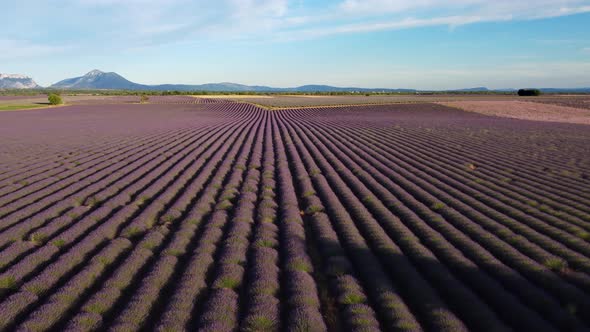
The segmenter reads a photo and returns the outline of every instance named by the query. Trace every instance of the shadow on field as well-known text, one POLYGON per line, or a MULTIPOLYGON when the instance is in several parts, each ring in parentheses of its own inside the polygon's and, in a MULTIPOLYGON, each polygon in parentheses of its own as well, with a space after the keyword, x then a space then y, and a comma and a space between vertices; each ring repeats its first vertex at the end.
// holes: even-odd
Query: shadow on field
MULTIPOLYGON (((511 288, 481 269, 454 268, 440 261, 425 257, 411 259, 412 266, 427 283, 416 280, 416 284, 409 279, 410 273, 407 265, 397 263, 409 260, 406 255, 378 253, 372 249, 346 248, 347 257, 355 256, 360 257, 377 256, 383 269, 387 272, 387 279, 375 278, 368 281, 360 276, 362 267, 355 264, 353 275, 358 278, 367 296, 367 304, 374 308, 381 323, 394 320, 388 315, 395 315, 394 310, 397 306, 391 308, 391 312, 379 312, 375 297, 368 289, 391 289, 392 284, 424 330, 454 330, 458 323, 463 324, 471 331, 494 331, 508 329, 519 331, 586 331, 590 323, 590 297, 588 293, 562 280, 561 285, 551 284, 560 273, 546 270, 538 270, 532 275, 524 276, 513 270, 509 273, 502 272, 504 279, 510 281, 511 288), (452 287, 451 279, 457 280, 465 287, 461 290, 452 287), (492 279, 496 281, 495 285, 488 285, 485 281, 492 279), (419 283, 431 287, 416 287, 419 283), (498 294, 498 290, 503 291, 503 295, 498 294), (517 289, 518 283, 523 287, 517 289), (428 301, 433 299, 442 301, 428 301)), ((320 260, 315 262, 314 278, 319 274, 328 275, 327 271, 335 270, 331 263, 320 260)), ((339 243, 314 239, 314 244, 320 247, 330 246, 337 247, 339 243)), ((347 314, 342 306, 336 309, 339 321, 344 321, 347 314)), ((384 331, 389 329, 385 326, 380 326, 384 331)), ((330 289, 335 296, 334 290, 330 289)))

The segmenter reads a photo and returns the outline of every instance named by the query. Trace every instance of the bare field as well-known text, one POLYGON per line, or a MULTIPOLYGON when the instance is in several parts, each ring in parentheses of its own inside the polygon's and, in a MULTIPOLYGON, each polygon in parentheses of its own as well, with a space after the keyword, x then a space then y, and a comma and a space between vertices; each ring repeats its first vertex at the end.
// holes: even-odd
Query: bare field
MULTIPOLYGON (((21 110, 37 108, 45 106, 49 106, 47 96, 43 95, 36 96, 0 96, 0 110, 21 110)), ((139 102, 139 96, 103 96, 81 95, 69 96, 65 94, 62 98, 65 104, 75 105, 92 104, 114 104, 139 102)))
POLYGON ((231 95, 217 96, 206 96, 206 98, 219 98, 256 104, 264 107, 273 108, 305 107, 320 106, 352 105, 375 104, 418 103, 442 102, 463 101, 510 101, 514 100, 525 101, 534 101, 552 104, 558 104, 562 103, 566 106, 581 105, 590 105, 590 96, 573 96, 551 95, 536 97, 521 97, 513 95, 483 95, 393 95, 381 96, 375 95, 371 96, 359 95, 334 96, 280 95, 248 96, 235 96, 231 95))
POLYGON ((557 105, 569 107, 589 109, 590 111, 590 96, 573 96, 569 98, 546 98, 538 100, 537 102, 557 105))
POLYGON ((205 99, 250 99, 254 98, 259 99, 270 99, 274 98, 274 96, 268 95, 242 95, 236 94, 234 95, 192 95, 190 96, 194 98, 205 99))
POLYGON ((27 98, 32 98, 45 97, 45 95, 29 96, 22 96, 4 95, 0 95, 0 103, 9 102, 9 101, 26 99, 27 98))
POLYGON ((590 124, 590 110, 557 105, 547 102, 538 102, 518 101, 512 100, 510 101, 465 101, 443 102, 437 102, 440 104, 461 109, 466 111, 475 112, 487 115, 504 117, 528 120, 541 121, 586 124, 590 124))

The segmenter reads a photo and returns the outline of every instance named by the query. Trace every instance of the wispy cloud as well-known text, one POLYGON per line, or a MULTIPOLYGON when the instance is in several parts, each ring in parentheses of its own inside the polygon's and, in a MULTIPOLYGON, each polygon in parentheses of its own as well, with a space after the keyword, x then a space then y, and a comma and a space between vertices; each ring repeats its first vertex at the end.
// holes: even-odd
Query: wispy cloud
MULTIPOLYGON (((250 43, 285 42, 323 38, 335 35, 345 35, 438 26, 453 28, 479 23, 540 19, 586 12, 590 12, 590 0, 538 0, 533 2, 518 0, 339 0, 323 4, 306 0, 136 0, 64 0, 64 5, 58 11, 49 2, 41 0, 26 0, 22 6, 14 6, 7 9, 4 20, 11 29, 2 32, 0 39, 4 39, 0 57, 9 58, 40 56, 61 52, 65 45, 71 45, 91 56, 166 47, 173 45, 242 41, 250 43), (55 14, 49 17, 45 14, 50 11, 55 14), (27 20, 18 19, 26 15, 27 20)), ((559 43, 548 39, 540 43, 559 43)))
MULTIPOLYGON (((282 34, 277 34, 280 40, 286 41, 291 40, 314 38, 322 37, 339 34, 361 33, 379 31, 408 29, 421 27, 438 26, 446 26, 453 27, 480 22, 488 21, 492 19, 478 16, 444 16, 446 17, 425 18, 403 18, 398 20, 376 21, 360 23, 346 24, 341 24, 330 27, 322 27, 296 30, 296 32, 292 31, 288 31, 282 34)), ((511 17, 495 17, 493 21, 498 21, 509 20, 511 17)))
POLYGON ((58 46, 32 42, 24 40, 0 39, 0 59, 29 58, 53 55, 65 52, 73 48, 71 46, 67 45, 58 46))
POLYGON ((499 0, 495 1, 477 0, 344 0, 331 6, 317 6, 296 11, 298 1, 280 0, 221 0, 214 3, 207 1, 171 0, 130 0, 123 2, 112 0, 69 0, 79 6, 107 8, 120 13, 114 22, 130 32, 138 32, 157 35, 165 33, 188 32, 188 36, 194 37, 194 32, 205 32, 216 37, 239 38, 267 38, 274 39, 291 35, 288 39, 305 37, 312 38, 336 34, 404 29, 428 26, 446 25, 452 27, 482 22, 537 19, 590 12, 590 0, 538 0, 534 2, 518 0, 499 0))
POLYGON ((494 1, 482 0, 446 0, 442 1, 438 0, 344 0, 339 6, 343 11, 361 15, 368 14, 399 13, 405 13, 418 10, 425 11, 452 11, 457 14, 462 13, 468 13, 488 17, 502 16, 509 15, 516 19, 539 18, 567 15, 590 11, 590 2, 582 0, 538 0, 533 2, 518 0, 498 0, 494 1))
POLYGON ((590 12, 590 1, 584 0, 539 0, 532 3, 528 1, 517 1, 499 0, 495 1, 479 0, 449 0, 445 1, 427 0, 345 0, 338 5, 336 18, 345 18, 344 22, 335 18, 335 23, 329 26, 306 28, 302 29, 305 35, 310 37, 325 36, 335 34, 405 29, 432 26, 448 26, 452 28, 475 23, 541 19, 590 12), (357 21, 362 18, 362 23, 350 23, 346 21, 357 21))

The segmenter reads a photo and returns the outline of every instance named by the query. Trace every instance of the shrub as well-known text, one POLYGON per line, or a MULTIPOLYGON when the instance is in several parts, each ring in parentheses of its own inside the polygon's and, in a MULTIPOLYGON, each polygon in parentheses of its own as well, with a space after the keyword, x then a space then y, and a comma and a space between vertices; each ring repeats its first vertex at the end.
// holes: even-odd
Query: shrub
POLYGON ((306 209, 305 213, 311 215, 316 213, 321 212, 324 210, 322 206, 315 205, 311 205, 306 209))
POLYGON ((149 97, 147 95, 143 94, 140 97, 140 103, 147 103, 149 101, 149 97))
POLYGON ((580 231, 575 234, 580 238, 584 240, 590 241, 590 233, 585 231, 580 231))
POLYGON ((230 277, 225 277, 220 280, 217 287, 222 288, 235 289, 239 287, 241 283, 241 281, 230 277))
POLYGON ((65 240, 61 239, 57 239, 52 242, 53 245, 59 248, 63 247, 66 243, 65 240))
POLYGON ((541 95, 541 91, 537 89, 519 89, 518 91, 518 95, 521 96, 537 96, 541 95))
POLYGON ((149 199, 150 198, 146 196, 142 196, 136 201, 136 205, 140 207, 144 205, 145 205, 145 204, 149 199))
POLYGON ((47 235, 42 233, 33 233, 30 237, 30 241, 36 245, 42 245, 47 239, 47 235))
POLYGON ((444 208, 445 206, 445 204, 440 202, 436 202, 438 203, 434 203, 431 207, 431 209, 437 211, 435 210, 440 210, 444 208))
POLYGON ((8 276, 0 278, 0 289, 14 289, 18 286, 17 285, 15 278, 11 276, 8 276))
POLYGON ((63 100, 62 99, 59 95, 55 94, 49 94, 48 96, 48 100, 51 105, 58 105, 63 104, 63 100))
POLYGON ((273 319, 265 316, 262 314, 255 314, 248 317, 244 324, 245 326, 244 331, 275 331, 277 326, 277 322, 273 319))
POLYGON ((84 202, 83 205, 87 207, 93 207, 99 203, 99 199, 97 197, 91 196, 92 197, 88 197, 84 202))
POLYGON ((344 295, 340 299, 342 304, 356 304, 365 303, 366 301, 366 297, 362 294, 348 293, 344 295))
POLYGON ((547 259, 544 263, 545 266, 553 271, 560 272, 560 271, 564 271, 567 267, 567 262, 562 259, 558 258, 549 258, 551 259, 547 259))

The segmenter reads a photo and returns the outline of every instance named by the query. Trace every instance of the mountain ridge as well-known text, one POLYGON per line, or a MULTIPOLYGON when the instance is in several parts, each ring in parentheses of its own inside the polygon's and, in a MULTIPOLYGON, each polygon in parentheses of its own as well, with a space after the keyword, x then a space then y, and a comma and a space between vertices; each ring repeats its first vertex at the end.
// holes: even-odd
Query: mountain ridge
POLYGON ((50 86, 52 88, 75 89, 127 89, 134 90, 139 89, 142 85, 129 81, 115 72, 105 72, 95 69, 84 75, 79 77, 65 79, 50 86))
POLYGON ((18 74, 6 74, 0 73, 0 89, 29 89, 40 88, 40 86, 30 77, 24 75, 18 74))
MULTIPOLYGON (((368 93, 372 92, 395 93, 423 93, 435 91, 442 92, 514 92, 518 89, 509 88, 505 89, 489 89, 483 86, 471 88, 440 90, 427 90, 400 88, 395 89, 389 88, 338 87, 327 85, 310 84, 294 87, 280 88, 257 85, 247 85, 229 82, 197 84, 168 84, 150 85, 135 83, 114 72, 105 72, 95 69, 82 76, 62 80, 48 87, 55 89, 90 90, 135 90, 158 91, 196 91, 219 92, 257 92, 261 93, 268 92, 280 93, 301 92, 347 92, 368 93)), ((14 74, 0 74, 0 89, 29 89, 42 88, 29 76, 14 74)), ((579 88, 539 88, 542 92, 551 93, 590 93, 590 87, 583 87, 579 88)))
MULTIPOLYGON (((148 85, 135 83, 114 72, 103 72, 96 69, 80 77, 63 80, 51 86, 51 88, 78 89, 146 90, 149 91, 197 91, 220 92, 322 92, 352 92, 367 93, 371 92, 400 93, 426 92, 435 90, 426 90, 402 88, 370 88, 348 87, 338 87, 327 85, 310 84, 296 87, 280 88, 256 85, 249 85, 227 82, 198 84, 194 85, 190 84, 170 84, 148 85)), ((482 86, 480 87, 443 90, 437 91, 462 92, 512 92, 518 90, 513 88, 505 89, 490 89, 482 86)), ((590 87, 584 87, 580 88, 540 88, 541 91, 554 93, 561 92, 567 92, 590 93, 590 87)))

